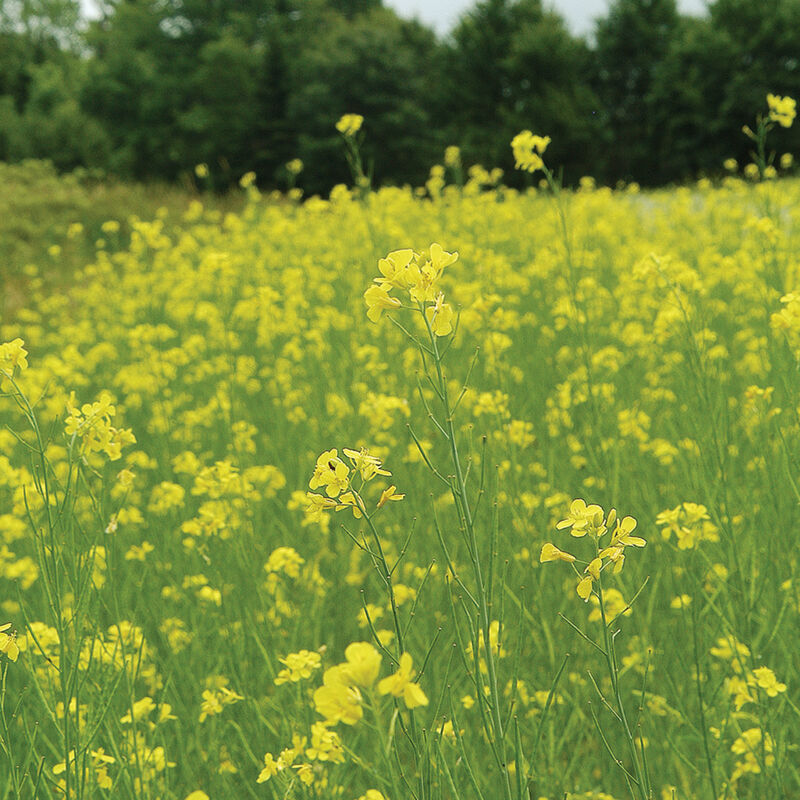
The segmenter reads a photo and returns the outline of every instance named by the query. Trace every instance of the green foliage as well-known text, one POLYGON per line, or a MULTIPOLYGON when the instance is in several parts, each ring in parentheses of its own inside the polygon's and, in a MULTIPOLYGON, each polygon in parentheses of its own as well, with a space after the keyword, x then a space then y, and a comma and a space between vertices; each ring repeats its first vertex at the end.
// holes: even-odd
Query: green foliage
MULTIPOLYGON (((61 170, 96 166, 128 178, 178 180, 201 162, 210 166, 209 188, 224 189, 252 169, 262 185, 287 188, 286 162, 299 157, 308 165, 297 182, 306 193, 325 192, 348 177, 334 123, 344 112, 364 115, 364 165, 375 182, 420 185, 447 145, 459 145, 465 167, 478 163, 511 171, 513 164, 507 143, 519 130, 530 129, 553 138, 553 153, 569 184, 588 173, 608 183, 624 180, 654 185, 719 171, 724 157, 750 158, 738 132, 767 92, 800 96, 800 0, 715 0, 704 18, 682 17, 674 0, 614 0, 589 41, 572 35, 559 15, 540 0, 483 0, 462 16, 449 37, 441 39, 420 23, 402 20, 379 0, 184 0, 180 2, 103 0, 99 20, 80 20, 77 0, 9 0, 0 7, 0 159, 50 158, 61 170)), ((800 148, 800 131, 789 131, 775 140, 785 151, 800 148)))

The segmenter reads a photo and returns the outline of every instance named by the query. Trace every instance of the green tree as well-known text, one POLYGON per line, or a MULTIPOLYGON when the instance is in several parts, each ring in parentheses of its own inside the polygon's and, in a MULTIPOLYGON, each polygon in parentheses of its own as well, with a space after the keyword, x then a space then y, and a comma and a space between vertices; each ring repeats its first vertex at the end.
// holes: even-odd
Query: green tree
POLYGON ((599 120, 608 135, 605 171, 606 177, 654 183, 660 179, 658 159, 652 154, 664 151, 662 131, 656 126, 652 90, 659 71, 680 30, 680 19, 675 0, 614 0, 606 17, 597 21, 595 32, 594 84, 600 100, 599 120))
MULTIPOLYGON (((741 125, 751 123, 756 112, 766 110, 765 95, 769 92, 781 95, 787 94, 800 100, 800 0, 769 0, 756 4, 741 0, 717 0, 709 5, 711 24, 713 28, 728 37, 732 45, 732 56, 727 64, 727 80, 719 101, 718 113, 725 130, 732 132, 739 147, 744 140, 740 133, 741 125)), ((800 129, 796 124, 791 130, 778 132, 774 137, 783 147, 796 152, 800 145, 800 129)))
POLYGON ((365 156, 377 182, 421 183, 441 150, 441 116, 437 117, 435 97, 430 90, 436 83, 438 45, 434 33, 418 23, 401 20, 389 9, 377 8, 349 20, 337 12, 326 11, 308 20, 302 34, 306 43, 293 62, 289 118, 298 138, 298 154, 307 165, 305 188, 319 191, 349 177, 335 123, 343 113, 359 113, 365 117, 365 156))
POLYGON ((568 164, 573 178, 589 169, 597 133, 593 115, 597 102, 588 84, 589 51, 584 41, 571 36, 560 16, 544 9, 540 0, 486 0, 464 15, 453 32, 444 60, 444 90, 442 101, 446 114, 448 142, 462 146, 466 159, 480 161, 488 166, 501 165, 510 170, 513 166, 509 146, 510 139, 523 128, 553 137, 552 153, 560 164, 568 164))
MULTIPOLYGON (((680 23, 680 34, 673 38, 650 87, 648 102, 651 125, 660 133, 651 154, 652 164, 647 171, 658 182, 690 179, 699 173, 720 170, 723 159, 733 156, 739 158, 746 154, 747 140, 740 133, 741 123, 733 128, 721 112, 731 77, 730 65, 736 61, 736 48, 730 37, 707 19, 683 18, 680 23)), ((758 107, 757 103, 749 109, 751 118, 758 107)))

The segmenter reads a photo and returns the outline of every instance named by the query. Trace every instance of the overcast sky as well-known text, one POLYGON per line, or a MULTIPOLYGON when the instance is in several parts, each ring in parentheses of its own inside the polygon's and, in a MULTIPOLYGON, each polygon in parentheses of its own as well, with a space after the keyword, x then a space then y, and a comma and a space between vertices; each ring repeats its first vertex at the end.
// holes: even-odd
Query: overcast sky
MULTIPOLYGON (((441 34, 447 33, 461 14, 475 4, 475 0, 384 0, 385 4, 392 7, 402 16, 411 17, 416 16, 422 21, 433 27, 441 34)), ((604 16, 611 0, 546 0, 545 4, 555 8, 567 21, 574 33, 585 34, 592 30, 594 17, 604 16)), ((683 13, 699 15, 703 14, 706 6, 705 0, 678 0, 678 6, 683 13)))

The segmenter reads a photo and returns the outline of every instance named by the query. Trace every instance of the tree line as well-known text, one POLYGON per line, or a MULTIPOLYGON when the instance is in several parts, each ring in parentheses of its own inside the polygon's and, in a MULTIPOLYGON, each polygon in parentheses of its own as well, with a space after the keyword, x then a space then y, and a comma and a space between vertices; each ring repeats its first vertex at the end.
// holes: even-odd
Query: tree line
MULTIPOLYGON (((548 161, 562 166, 567 183, 589 174, 606 183, 635 180, 644 185, 659 185, 719 171, 724 158, 748 159, 748 141, 740 132, 764 106, 766 92, 800 98, 800 0, 712 0, 702 19, 680 15, 675 0, 613 0, 588 39, 572 35, 563 19, 540 0, 483 0, 463 15, 449 35, 441 38, 420 22, 402 19, 379 0, 99 0, 97 18, 83 19, 79 0, 4 0, 0 5, 0 160, 51 159, 59 169, 96 168, 129 178, 177 180, 199 163, 208 163, 215 188, 223 188, 252 169, 263 186, 285 187, 290 179, 285 164, 299 157, 306 168, 296 181, 308 192, 323 192, 349 177, 335 123, 344 112, 364 115, 363 157, 375 184, 422 184, 447 145, 459 145, 464 163, 504 168, 514 181, 509 140, 523 128, 552 137, 548 161)), ((796 126, 775 136, 781 150, 798 151, 800 132, 796 126)))

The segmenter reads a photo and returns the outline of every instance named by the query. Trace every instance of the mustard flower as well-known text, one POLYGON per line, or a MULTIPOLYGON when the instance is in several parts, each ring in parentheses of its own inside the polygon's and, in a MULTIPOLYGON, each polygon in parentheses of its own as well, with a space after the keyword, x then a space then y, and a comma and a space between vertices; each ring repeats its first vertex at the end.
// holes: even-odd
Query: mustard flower
POLYGON ((347 138, 352 137, 361 129, 364 119, 362 115, 349 113, 342 116, 336 124, 337 131, 347 138))
POLYGON ((454 315, 452 307, 448 304, 444 303, 444 295, 440 292, 437 297, 434 306, 429 306, 426 310, 426 317, 433 333, 437 336, 444 336, 448 334, 452 331, 452 322, 454 315))
POLYGON ((375 282, 384 287, 388 286, 400 289, 408 289, 410 285, 410 275, 409 268, 416 254, 410 249, 402 249, 388 253, 386 257, 379 260, 378 267, 382 277, 373 279, 375 282))
POLYGON ((288 682, 296 683, 303 679, 310 677, 313 672, 321 667, 321 657, 319 653, 306 650, 301 650, 298 652, 289 654, 284 658, 279 659, 280 663, 286 665, 284 669, 280 670, 277 676, 274 680, 275 685, 281 685, 288 682))
POLYGON ((378 676, 382 657, 374 646, 366 642, 353 642, 345 650, 346 663, 343 665, 350 680, 359 686, 366 688, 373 685, 378 676))
POLYGON ((392 675, 381 680, 378 685, 378 691, 382 694, 390 694, 395 697, 402 697, 407 707, 411 709, 428 704, 428 699, 418 684, 413 682, 414 674, 412 667, 412 656, 408 653, 403 653, 400 658, 398 670, 392 675))
POLYGON ((262 783, 277 775, 280 769, 274 757, 271 753, 266 753, 264 756, 264 765, 257 779, 257 783, 262 783))
POLYGON ((449 146, 445 149, 444 160, 445 165, 451 168, 455 168, 461 166, 461 152, 459 147, 455 146, 449 146))
POLYGON ((21 370, 27 369, 28 365, 27 357, 28 353, 24 347, 24 341, 20 338, 16 338, 11 341, 0 344, 0 370, 11 371, 17 367, 21 370))
POLYGON ((364 481, 369 481, 378 475, 387 476, 392 474, 388 471, 383 469, 381 460, 374 456, 370 455, 366 448, 362 448, 360 451, 344 448, 342 453, 349 458, 354 467, 360 474, 364 481))
POLYGON ((604 515, 603 510, 598 504, 587 505, 583 499, 572 500, 568 516, 557 523, 555 528, 560 529, 571 528, 571 534, 576 537, 582 537, 588 532, 594 532, 599 531, 602 525, 604 515))
POLYGON ((324 487, 326 494, 330 497, 336 497, 348 487, 350 471, 344 462, 338 458, 338 451, 334 449, 324 452, 318 457, 314 473, 309 483, 309 488, 314 489, 324 487))
POLYGON ((11 623, 6 623, 0 626, 0 653, 4 653, 12 662, 16 662, 20 651, 16 641, 16 632, 8 632, 11 627, 11 623))
POLYGON ((377 503, 377 508, 382 508, 388 501, 400 501, 405 498, 405 494, 400 494, 396 492, 396 485, 392 485, 384 489, 377 503))
POLYGON ((559 560, 564 561, 568 563, 572 563, 576 560, 575 556, 561 550, 551 543, 548 542, 543 545, 540 555, 540 563, 542 563, 559 560))
POLYGON ((286 167, 287 171, 292 175, 297 175, 301 173, 304 167, 303 161, 299 158, 295 158, 286 163, 286 167))
POLYGON ((308 504, 305 509, 309 522, 322 521, 322 516, 325 511, 329 511, 336 508, 338 504, 337 501, 315 493, 307 492, 306 497, 308 504))
POLYGON ((381 276, 373 280, 382 292, 374 291, 376 287, 370 287, 364 295, 369 308, 368 317, 375 322, 385 308, 401 306, 400 301, 390 296, 388 291, 392 288, 408 291, 410 299, 415 303, 425 303, 434 302, 438 289, 438 282, 445 268, 458 260, 458 253, 447 252, 437 243, 432 243, 426 251, 418 252, 408 249, 394 251, 379 261, 378 266, 381 276))
POLYGON ((390 296, 388 290, 383 286, 371 286, 364 292, 364 298, 368 308, 367 315, 371 322, 378 322, 383 311, 403 306, 401 301, 396 298, 390 296))
POLYGON ((312 725, 311 734, 311 745, 305 752, 306 757, 312 760, 339 763, 344 763, 344 752, 339 735, 328 727, 322 722, 316 722, 312 725))
POLYGON ((203 700, 201 707, 199 718, 199 722, 204 722, 207 717, 216 715, 222 713, 225 706, 233 704, 244 698, 223 685, 218 688, 211 690, 204 690, 202 694, 203 700))
POLYGON ((765 691, 769 697, 775 697, 780 693, 785 692, 787 688, 786 684, 779 682, 774 673, 770 668, 764 666, 754 669, 753 673, 757 686, 765 691))
POLYGON ((544 167, 544 163, 541 156, 545 151, 551 140, 549 136, 542 137, 534 134, 529 130, 523 130, 512 139, 511 145, 517 169, 521 169, 532 173, 544 167))
POLYGON ((292 769, 296 770, 299 780, 305 785, 311 785, 314 781, 313 769, 311 764, 301 764, 293 765, 292 769))
POLYGON ((337 665, 326 670, 323 676, 323 685, 314 691, 313 699, 316 711, 330 724, 335 724, 339 722, 352 726, 359 722, 364 714, 361 705, 361 694, 357 687, 353 685, 347 669, 347 665, 337 665))
POLYGON ((778 123, 781 127, 790 128, 796 115, 796 103, 795 99, 788 96, 781 97, 770 93, 766 95, 769 108, 769 119, 778 123))

